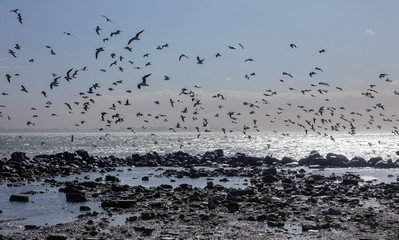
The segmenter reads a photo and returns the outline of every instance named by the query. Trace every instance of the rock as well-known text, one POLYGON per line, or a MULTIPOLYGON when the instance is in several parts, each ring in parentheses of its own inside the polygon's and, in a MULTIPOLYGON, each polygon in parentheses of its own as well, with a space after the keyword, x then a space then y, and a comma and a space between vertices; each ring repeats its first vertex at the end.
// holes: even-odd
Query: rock
POLYGON ((80 150, 76 150, 75 153, 81 157, 82 159, 86 159, 90 157, 89 156, 88 152, 82 149, 78 149, 80 150))
POLYGON ((301 225, 302 225, 302 231, 305 231, 314 230, 318 228, 317 223, 313 221, 308 220, 304 220, 306 221, 303 221, 301 225))
POLYGON ((148 176, 144 176, 143 178, 142 176, 142 181, 149 181, 149 177, 148 176))
POLYGON ((358 185, 358 184, 361 180, 362 179, 358 176, 351 174, 346 174, 343 176, 343 180, 342 184, 345 185, 358 185))
POLYGON ((9 199, 9 201, 24 202, 28 202, 29 200, 30 199, 26 196, 18 195, 11 195, 9 199))
POLYGON ((228 201, 226 205, 226 206, 230 213, 231 212, 235 212, 239 210, 239 204, 236 202, 232 201, 228 201))
POLYGON ((341 215, 342 214, 340 210, 332 209, 334 208, 329 208, 325 213, 325 214, 330 215, 341 215))
POLYGON ((119 208, 130 208, 135 206, 136 202, 135 200, 111 200, 109 201, 105 201, 101 203, 101 207, 106 208, 112 207, 119 208))
POLYGON ((86 206, 80 206, 80 209, 78 210, 83 211, 89 211, 92 209, 90 207, 86 206))
POLYGON ((62 234, 52 234, 48 236, 47 236, 46 240, 66 240, 67 238, 68 237, 62 234))
POLYGON ((24 226, 25 230, 31 230, 36 229, 39 227, 35 225, 26 225, 24 226))
POLYGON ((87 200, 84 193, 66 193, 66 201, 69 202, 86 202, 87 200))
POLYGON ((141 220, 145 220, 143 221, 154 219, 156 216, 154 212, 145 212, 140 215, 141 220))
POLYGON ((110 182, 120 182, 120 179, 118 177, 110 175, 107 175, 105 179, 105 181, 110 182))
POLYGON ((326 156, 326 163, 328 166, 345 167, 349 162, 348 158, 345 156, 340 154, 328 153, 326 156))
POLYGON ((21 162, 19 161, 29 160, 29 159, 24 152, 15 152, 11 154, 11 160, 14 161, 21 162))
POLYGON ((368 162, 369 166, 374 167, 378 162, 383 161, 382 157, 372 157, 374 158, 370 158, 370 160, 368 162))
POLYGON ((291 163, 296 162, 296 160, 290 157, 283 157, 281 160, 281 164, 286 165, 291 163))
POLYGON ((142 233, 143 236, 151 236, 153 231, 155 230, 151 228, 139 227, 134 227, 134 229, 137 233, 138 232, 142 233))
POLYGON ((365 167, 369 165, 367 161, 364 158, 356 156, 356 157, 353 158, 349 161, 348 166, 351 167, 365 167))

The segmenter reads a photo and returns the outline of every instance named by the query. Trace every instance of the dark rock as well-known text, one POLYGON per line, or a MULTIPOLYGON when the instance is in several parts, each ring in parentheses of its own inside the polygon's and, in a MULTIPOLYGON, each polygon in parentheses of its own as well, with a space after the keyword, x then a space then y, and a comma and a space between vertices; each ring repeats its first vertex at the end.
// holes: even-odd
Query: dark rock
POLYGON ((374 158, 370 158, 370 160, 368 162, 369 166, 374 167, 378 162, 383 161, 382 157, 372 157, 374 158))
POLYGON ((19 161, 29 160, 29 159, 24 152, 15 152, 11 154, 11 160, 14 161, 21 162, 19 161))
POLYGON ((331 166, 341 167, 345 167, 349 162, 348 158, 345 156, 340 154, 328 153, 326 156, 326 165, 331 166))
POLYGON ((25 230, 31 230, 36 229, 39 227, 35 225, 26 225, 24 226, 25 230))
POLYGON ((145 220, 143 221, 154 219, 156 216, 154 212, 145 212, 140 215, 141 220, 145 220))
POLYGON ((154 231, 154 229, 142 227, 134 227, 134 229, 137 233, 138 232, 142 233, 143 236, 151 236, 153 231, 154 231))
POLYGON ((110 175, 107 175, 105 179, 105 181, 110 182, 120 182, 120 179, 118 177, 110 175))
POLYGON ((296 162, 296 160, 290 157, 283 157, 281 160, 281 164, 286 165, 291 163, 296 162))
POLYGON ((90 207, 86 206, 80 206, 80 211, 89 211, 92 209, 90 207))
POLYGON ((226 206, 230 213, 231 212, 235 212, 239 210, 239 204, 236 202, 232 201, 228 201, 226 205, 226 206))
POLYGON ((340 210, 332 209, 334 208, 329 208, 326 212, 327 215, 341 215, 342 214, 340 210))
POLYGON ((82 159, 86 159, 90 157, 89 156, 88 152, 82 149, 78 149, 80 150, 76 150, 75 153, 81 157, 82 159))
POLYGON ((148 176, 144 176, 143 178, 142 176, 142 181, 149 181, 149 177, 148 176))
POLYGON ((66 193, 66 201, 69 202, 86 202, 87 200, 84 193, 66 193))
POLYGON ((349 161, 348 166, 351 167, 365 167, 369 165, 367 161, 364 158, 356 156, 356 157, 353 158, 349 161))
POLYGON ((52 234, 48 236, 47 236, 46 240, 66 240, 67 238, 67 236, 60 234, 52 234))
POLYGON ((112 207, 117 208, 130 208, 135 206, 136 202, 135 200, 111 200, 109 201, 105 201, 101 203, 101 207, 106 208, 112 207))
POLYGON ((305 231, 314 230, 318 228, 317 223, 313 221, 307 220, 306 220, 302 222, 302 231, 305 231))
POLYGON ((9 199, 9 201, 24 202, 28 202, 29 200, 30 199, 26 196, 16 195, 11 195, 9 199))
POLYGON ((358 176, 351 174, 347 174, 343 176, 343 180, 342 184, 345 185, 358 185, 358 184, 361 180, 362 179, 358 176))

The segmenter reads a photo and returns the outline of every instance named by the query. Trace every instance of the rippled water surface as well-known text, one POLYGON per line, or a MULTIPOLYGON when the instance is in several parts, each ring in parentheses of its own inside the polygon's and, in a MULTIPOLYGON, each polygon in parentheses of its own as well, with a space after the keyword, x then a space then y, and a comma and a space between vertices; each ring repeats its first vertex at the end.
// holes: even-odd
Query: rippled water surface
POLYGON ((231 133, 226 135, 218 133, 203 133, 197 139, 197 133, 160 133, 152 134, 114 133, 108 134, 83 133, 79 134, 0 134, 0 158, 9 157, 12 152, 19 151, 26 152, 29 157, 39 154, 48 154, 81 149, 87 150, 90 154, 103 156, 114 155, 120 157, 125 157, 133 153, 144 153, 155 151, 162 154, 181 150, 191 154, 200 154, 217 149, 223 149, 226 155, 233 155, 240 152, 253 156, 263 157, 269 155, 279 158, 286 156, 299 159, 308 155, 310 151, 316 150, 325 155, 330 152, 344 155, 350 158, 357 156, 368 158, 379 155, 385 159, 397 159, 396 153, 399 149, 399 138, 391 133, 359 134, 352 136, 348 134, 340 134, 334 135, 334 142, 328 137, 316 135, 307 135, 296 133, 285 136, 275 133, 251 133, 251 140, 241 133, 231 133))

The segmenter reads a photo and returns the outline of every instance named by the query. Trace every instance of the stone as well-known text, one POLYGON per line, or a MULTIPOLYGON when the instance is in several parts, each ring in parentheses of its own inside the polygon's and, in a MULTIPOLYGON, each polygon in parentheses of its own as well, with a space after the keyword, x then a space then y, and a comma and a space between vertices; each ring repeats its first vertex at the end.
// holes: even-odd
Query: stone
POLYGON ((316 222, 314 221, 306 220, 304 221, 303 221, 301 225, 302 225, 302 231, 316 230, 318 227, 316 222))
POLYGON ((356 156, 356 157, 353 158, 349 161, 348 166, 351 167, 365 167, 369 165, 367 161, 364 158, 356 156))
POLYGON ((66 193, 66 201, 69 202, 86 202, 87 200, 84 193, 66 193))
POLYGON ((28 202, 29 200, 30 199, 26 196, 18 195, 11 195, 9 199, 9 201, 24 202, 28 202))
POLYGON ((62 234, 52 234, 48 236, 47 236, 46 240, 66 240, 67 238, 68 237, 62 234))
POLYGON ((119 208, 130 208, 135 206, 136 202, 135 200, 111 200, 109 201, 105 201, 101 203, 101 207, 106 208, 112 207, 119 208))

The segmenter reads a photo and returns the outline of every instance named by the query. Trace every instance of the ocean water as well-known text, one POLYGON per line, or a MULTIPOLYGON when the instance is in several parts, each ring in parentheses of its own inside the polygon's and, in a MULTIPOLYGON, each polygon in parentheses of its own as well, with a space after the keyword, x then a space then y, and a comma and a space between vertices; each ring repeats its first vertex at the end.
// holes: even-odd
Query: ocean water
POLYGON ((251 139, 241 133, 203 133, 198 137, 197 133, 157 133, 153 134, 147 133, 112 133, 108 134, 90 133, 69 133, 65 134, 45 133, 32 133, 28 134, 0 134, 0 158, 10 158, 11 153, 18 151, 24 152, 30 157, 40 154, 51 154, 66 151, 74 152, 78 149, 86 149, 91 155, 104 156, 113 155, 119 157, 126 157, 134 153, 142 154, 154 151, 164 154, 181 150, 193 155, 203 154, 208 151, 219 149, 224 150, 225 155, 230 156, 238 152, 257 157, 273 156, 280 159, 285 156, 299 159, 306 156, 313 150, 317 150, 324 156, 328 153, 342 154, 350 158, 357 156, 363 157, 367 159, 378 156, 386 160, 390 159, 395 160, 399 158, 396 153, 399 149, 399 137, 389 133, 362 133, 354 135, 344 134, 334 134, 334 141, 327 137, 316 135, 305 135, 301 133, 292 133, 287 136, 277 133, 251 133, 251 139))
MULTIPOLYGON (((73 152, 78 149, 86 149, 91 155, 105 156, 114 155, 120 157, 125 157, 135 153, 145 153, 153 151, 163 154, 181 150, 193 155, 200 154, 217 149, 223 149, 226 156, 231 156, 238 152, 260 157, 269 156, 280 158, 287 156, 299 159, 308 155, 312 150, 316 150, 325 155, 330 152, 344 155, 349 158, 360 156, 366 159, 377 156, 395 160, 399 157, 395 154, 399 150, 398 137, 389 133, 358 134, 353 136, 346 134, 334 135, 335 142, 328 137, 293 133, 287 136, 275 133, 251 133, 252 139, 246 138, 243 134, 233 133, 228 134, 208 133, 202 134, 198 139, 196 133, 158 133, 154 134, 142 133, 118 133, 104 134, 84 133, 52 134, 0 134, 0 158, 9 158, 12 152, 23 151, 30 157, 40 154, 49 154, 67 151, 73 152)), ((60 223, 74 221, 80 213, 79 208, 82 205, 90 206, 93 211, 103 212, 99 202, 75 203, 66 202, 65 194, 58 192, 58 187, 54 187, 38 182, 17 184, 4 182, 0 186, 0 208, 3 212, 0 216, 0 234, 10 234, 17 231, 23 231, 26 224, 43 225, 54 225, 60 223), (24 194, 25 191, 33 191, 38 193, 29 196, 29 202, 25 203, 9 202, 9 196, 13 194, 24 194)), ((209 179, 205 178, 193 179, 186 178, 180 179, 162 177, 162 169, 142 167, 125 167, 106 174, 116 176, 121 180, 121 184, 127 184, 133 186, 142 185, 148 187, 168 183, 175 187, 183 183, 187 183, 197 187, 204 187, 209 179), (141 181, 142 176, 150 176, 149 181, 141 181)), ((371 181, 376 184, 383 182, 388 183, 396 181, 399 175, 399 169, 351 168, 313 169, 305 168, 307 174, 340 175, 350 172, 357 174, 365 181, 371 181)), ((99 177, 105 177, 100 173, 85 173, 77 175, 54 177, 59 181, 92 181, 99 177)), ((250 179, 237 177, 229 178, 230 182, 221 182, 220 177, 216 177, 211 180, 226 187, 233 187, 244 188, 250 185, 250 179)), ((125 216, 114 216, 110 221, 116 224, 124 224, 125 216)))

